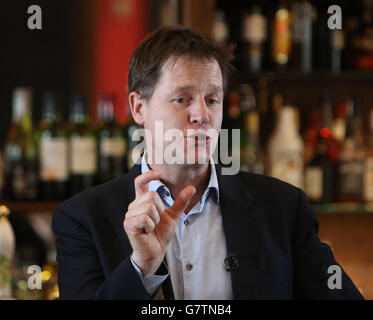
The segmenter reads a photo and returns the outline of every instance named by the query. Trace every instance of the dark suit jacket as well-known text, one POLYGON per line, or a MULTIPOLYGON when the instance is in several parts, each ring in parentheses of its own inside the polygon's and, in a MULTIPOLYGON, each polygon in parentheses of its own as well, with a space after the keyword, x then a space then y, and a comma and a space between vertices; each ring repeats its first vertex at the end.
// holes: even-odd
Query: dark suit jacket
MULTIPOLYGON (((331 275, 327 271, 329 266, 337 264, 334 258, 330 247, 320 241, 317 235, 318 223, 307 201, 305 194, 299 189, 273 178, 241 172, 233 176, 221 175, 221 167, 216 164, 220 193, 220 203, 228 253, 234 253, 239 265, 231 271, 232 286, 234 299, 359 299, 363 298, 342 268, 342 289, 329 289, 327 283, 331 275)), ((128 205, 135 199, 134 178, 141 173, 141 165, 135 165, 130 172, 117 179, 85 191, 65 201, 54 211, 52 227, 56 236, 57 258, 59 267, 58 278, 61 299, 151 299, 130 261, 131 247, 123 227, 123 223, 128 205)), ((173 299, 171 282, 168 278, 163 285, 163 292, 166 299, 173 299)))

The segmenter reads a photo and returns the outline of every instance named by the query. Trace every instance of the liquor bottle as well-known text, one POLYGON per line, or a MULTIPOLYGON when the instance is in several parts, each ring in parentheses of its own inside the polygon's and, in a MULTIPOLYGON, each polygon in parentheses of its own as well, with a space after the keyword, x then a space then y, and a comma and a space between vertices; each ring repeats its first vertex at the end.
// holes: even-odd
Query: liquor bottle
POLYGON ((305 170, 305 191, 311 202, 320 203, 328 203, 333 201, 335 194, 335 178, 336 174, 335 170, 335 166, 338 156, 338 151, 339 151, 337 142, 333 136, 331 130, 332 120, 332 106, 330 97, 327 93, 323 94, 322 107, 322 124, 317 137, 317 143, 315 152, 313 156, 305 170))
POLYGON ((371 0, 366 0, 361 3, 360 11, 359 24, 355 31, 351 36, 352 56, 352 63, 354 67, 358 69, 369 70, 373 69, 373 4, 371 0))
POLYGON ((240 169, 249 172, 263 174, 264 172, 264 164, 262 151, 260 146, 259 135, 259 113, 257 109, 255 94, 254 93, 251 86, 247 84, 243 84, 240 86, 241 106, 241 117, 242 121, 241 130, 243 132, 242 139, 240 169))
POLYGON ((296 123, 294 107, 289 106, 285 106, 281 109, 276 128, 268 144, 268 151, 270 171, 270 175, 284 181, 294 185, 303 189, 303 155, 304 147, 303 142, 296 128, 296 123))
POLYGON ((286 67, 289 61, 291 50, 292 45, 291 32, 291 22, 290 13, 287 5, 287 1, 279 1, 279 5, 276 11, 273 23, 272 48, 272 57, 274 62, 276 66, 282 69, 286 67))
POLYGON ((347 107, 346 136, 340 152, 340 159, 338 169, 338 184, 339 188, 338 193, 338 201, 345 202, 355 201, 354 202, 362 201, 363 197, 363 187, 364 165, 364 152, 362 135, 360 107, 357 103, 356 96, 348 102, 347 107))
POLYGON ((241 60, 242 62, 242 67, 246 70, 250 72, 257 73, 261 71, 263 66, 263 61, 264 49, 263 45, 266 40, 267 34, 267 21, 259 5, 253 5, 250 10, 243 15, 242 24, 242 32, 241 30, 242 38, 243 48, 241 60))
POLYGON ((329 159, 328 154, 328 147, 327 140, 320 134, 317 141, 316 151, 308 166, 306 167, 305 172, 305 191, 310 201, 316 203, 327 203, 332 202, 333 198, 333 166, 329 159))
POLYGON ((49 201, 54 200, 54 201, 63 200, 67 197, 67 190, 69 178, 68 155, 68 138, 67 131, 63 125, 60 113, 58 109, 58 102, 61 102, 53 92, 48 92, 44 94, 43 103, 43 107, 42 118, 40 122, 36 133, 39 150, 39 171, 40 177, 39 182, 41 199, 49 201))
POLYGON ((373 202, 373 109, 370 110, 369 119, 369 129, 365 146, 365 158, 364 179, 364 201, 369 202, 373 202))
POLYGON ((307 166, 311 160, 314 156, 316 152, 318 141, 318 137, 322 124, 320 108, 310 109, 308 118, 309 120, 307 128, 304 134, 305 147, 304 156, 304 162, 307 166))
POLYGON ((97 130, 98 148, 98 177, 97 182, 100 183, 116 178, 125 173, 126 169, 126 158, 125 160, 127 145, 124 129, 117 124, 115 117, 115 99, 114 95, 108 95, 100 94, 98 101, 98 115, 99 125, 97 130))
POLYGON ((291 63, 293 68, 296 70, 300 70, 303 72, 310 72, 312 68, 312 23, 313 25, 312 16, 313 8, 309 1, 297 1, 292 4, 291 10, 292 16, 292 41, 293 39, 292 48, 291 63))
POLYGON ((76 95, 73 99, 71 106, 70 121, 71 126, 69 131, 69 149, 70 155, 69 159, 70 177, 70 188, 69 186, 70 195, 72 195, 95 185, 95 178, 97 171, 97 143, 94 131, 89 124, 89 120, 84 99, 82 96, 76 95))
POLYGON ((225 113, 224 119, 225 123, 224 128, 228 129, 228 153, 232 155, 232 160, 235 164, 240 162, 240 152, 243 139, 242 138, 243 132, 241 127, 242 125, 241 120, 240 99, 240 94, 238 90, 232 90, 228 93, 227 102, 227 107, 225 113), (233 143, 233 129, 240 129, 240 143, 233 143))
POLYGON ((0 299, 7 299, 12 298, 12 272, 13 262, 15 251, 15 237, 14 232, 8 218, 9 210, 6 206, 2 205, 0 207, 0 281, 0 299))
POLYGON ((338 104, 336 109, 335 116, 332 126, 332 133, 335 138, 338 142, 340 145, 344 141, 346 133, 346 103, 344 102, 339 104, 338 104))
POLYGON ((27 88, 17 88, 13 93, 13 99, 12 122, 9 130, 4 149, 4 174, 5 178, 4 187, 4 198, 11 200, 34 200, 38 198, 38 157, 31 117, 31 102, 32 96, 31 89, 27 88))
MULTIPOLYGON (((315 58, 314 61, 315 69, 325 71, 340 72, 343 67, 344 62, 345 40, 345 32, 344 27, 341 29, 329 29, 328 25, 328 21, 330 17, 328 10, 330 3, 324 0, 320 0, 315 2, 315 8, 317 8, 317 19, 314 25, 315 32, 314 33, 314 44, 313 53, 315 58)), ((343 20, 345 17, 347 10, 343 11, 343 20)))

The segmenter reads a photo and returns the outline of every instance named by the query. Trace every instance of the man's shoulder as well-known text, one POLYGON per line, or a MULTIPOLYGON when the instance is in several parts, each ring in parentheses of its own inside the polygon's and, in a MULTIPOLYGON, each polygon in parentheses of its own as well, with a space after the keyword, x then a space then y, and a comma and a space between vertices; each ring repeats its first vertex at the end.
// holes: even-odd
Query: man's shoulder
POLYGON ((279 179, 261 174, 251 173, 244 171, 239 171, 235 176, 239 181, 242 186, 246 188, 255 193, 258 192, 275 192, 273 193, 281 192, 285 192, 296 193, 300 190, 293 185, 279 179))
POLYGON ((125 208, 126 205, 132 201, 133 187, 133 178, 127 173, 117 178, 85 190, 72 196, 61 203, 57 209, 57 210, 61 210, 67 213, 72 213, 76 216, 82 215, 88 213, 100 212, 102 213, 109 210, 114 210, 125 208))
POLYGON ((260 174, 251 173, 242 171, 240 171, 235 175, 235 179, 237 179, 240 186, 242 188, 249 192, 254 199, 258 202, 268 202, 285 204, 288 203, 297 203, 300 195, 301 189, 293 185, 276 178, 260 174))

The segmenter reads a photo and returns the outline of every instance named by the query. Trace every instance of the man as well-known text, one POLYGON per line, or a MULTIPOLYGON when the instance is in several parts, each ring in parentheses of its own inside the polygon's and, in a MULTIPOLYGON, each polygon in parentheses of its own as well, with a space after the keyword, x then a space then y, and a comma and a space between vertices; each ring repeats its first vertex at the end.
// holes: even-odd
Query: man
POLYGON ((328 288, 329 277, 328 268, 337 264, 329 247, 317 238, 318 224, 301 189, 272 178, 241 172, 236 175, 222 175, 220 164, 214 164, 211 155, 217 145, 217 136, 210 133, 220 131, 223 111, 223 98, 232 56, 230 48, 219 48, 195 31, 184 28, 161 28, 150 35, 134 52, 130 62, 129 83, 129 102, 134 120, 146 130, 146 152, 128 174, 117 179, 86 191, 66 201, 53 214, 53 229, 56 235, 57 258, 59 265, 59 285, 61 298, 76 299, 150 299, 158 298, 174 299, 360 299, 361 295, 341 268, 341 289, 328 288), (177 129, 181 133, 172 140, 155 138, 160 123, 164 131, 177 129), (170 164, 171 155, 166 152, 173 142, 177 146, 175 163, 170 164))

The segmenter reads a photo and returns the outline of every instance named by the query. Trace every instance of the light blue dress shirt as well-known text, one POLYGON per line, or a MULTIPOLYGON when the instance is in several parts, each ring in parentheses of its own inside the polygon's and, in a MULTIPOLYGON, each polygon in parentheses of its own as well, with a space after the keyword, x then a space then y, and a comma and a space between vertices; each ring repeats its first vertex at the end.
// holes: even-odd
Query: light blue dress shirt
MULTIPOLYGON (((174 236, 167 249, 166 253, 169 275, 147 275, 142 278, 141 271, 135 263, 131 260, 148 293, 153 295, 165 279, 170 275, 175 297, 178 300, 212 299, 221 300, 229 300, 233 298, 230 274, 226 271, 224 260, 227 256, 226 244, 219 201, 219 187, 214 163, 212 157, 210 161, 211 171, 209 183, 200 201, 187 214, 183 213, 176 228, 174 236)), ((157 191, 166 208, 172 206, 174 200, 169 189, 159 180, 152 180, 148 186, 148 191, 157 191)), ((141 169, 142 174, 150 170, 145 160, 147 155, 146 152, 142 158, 141 169)))

